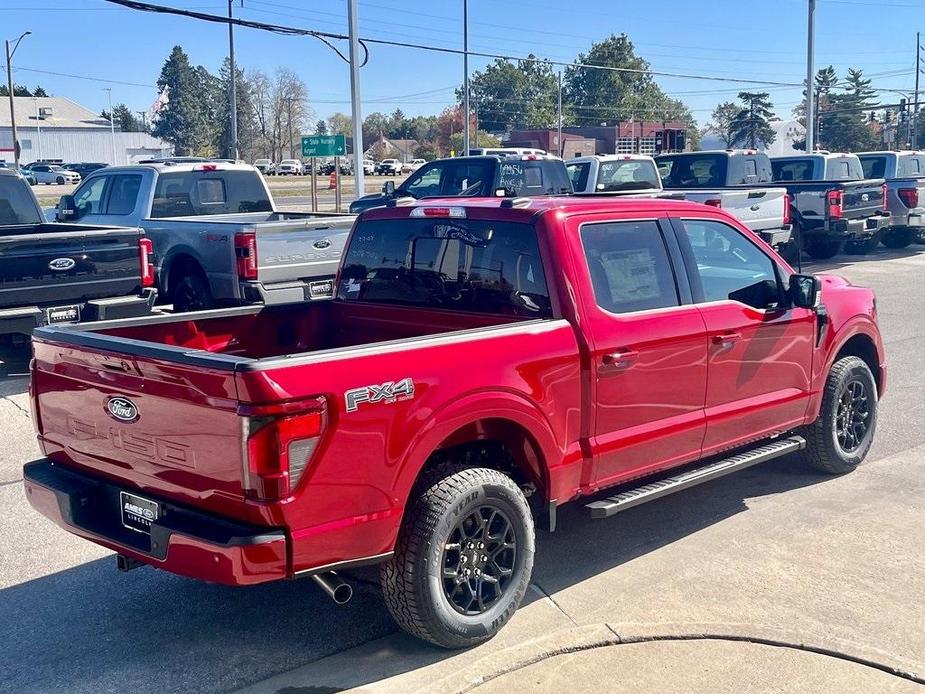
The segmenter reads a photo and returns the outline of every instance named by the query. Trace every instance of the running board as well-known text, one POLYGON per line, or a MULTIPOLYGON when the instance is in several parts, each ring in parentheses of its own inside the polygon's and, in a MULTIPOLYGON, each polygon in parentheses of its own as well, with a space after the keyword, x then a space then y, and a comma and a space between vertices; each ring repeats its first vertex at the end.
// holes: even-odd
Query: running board
POLYGON ((761 446, 677 475, 622 492, 614 496, 586 504, 593 519, 605 518, 627 509, 761 463, 804 449, 806 445, 805 440, 797 435, 786 438, 772 441, 761 446))

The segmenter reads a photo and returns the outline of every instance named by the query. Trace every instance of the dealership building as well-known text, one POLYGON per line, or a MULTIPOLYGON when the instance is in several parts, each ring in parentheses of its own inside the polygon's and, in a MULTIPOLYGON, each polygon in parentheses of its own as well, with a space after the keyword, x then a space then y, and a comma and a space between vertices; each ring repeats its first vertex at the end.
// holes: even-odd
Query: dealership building
MULTIPOLYGON (((23 164, 42 159, 69 162, 100 162, 119 165, 130 164, 146 158, 172 155, 173 149, 170 144, 147 133, 112 131, 110 122, 92 111, 64 97, 14 97, 17 133, 21 148, 20 160, 23 164)), ((13 162, 14 156, 9 97, 0 97, 0 161, 13 162)))

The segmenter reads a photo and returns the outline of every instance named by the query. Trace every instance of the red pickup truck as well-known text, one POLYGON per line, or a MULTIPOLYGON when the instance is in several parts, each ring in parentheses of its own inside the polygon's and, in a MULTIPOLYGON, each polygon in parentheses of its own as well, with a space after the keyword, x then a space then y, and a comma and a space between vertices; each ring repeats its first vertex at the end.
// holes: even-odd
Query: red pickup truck
POLYGON ((534 562, 534 524, 553 531, 558 505, 581 499, 596 518, 791 452, 824 473, 848 473, 865 458, 872 441, 887 374, 873 293, 837 277, 796 275, 767 245, 721 209, 671 200, 549 198, 398 202, 360 215, 350 236, 333 301, 278 307, 247 307, 36 330, 31 388, 33 413, 44 458, 24 465, 25 488, 31 505, 69 531, 116 551, 122 570, 147 565, 218 583, 242 585, 311 575, 336 601, 348 600, 351 589, 335 571, 379 563, 384 597, 398 624, 415 635, 445 647, 464 647, 488 639, 506 623, 525 594, 534 562))

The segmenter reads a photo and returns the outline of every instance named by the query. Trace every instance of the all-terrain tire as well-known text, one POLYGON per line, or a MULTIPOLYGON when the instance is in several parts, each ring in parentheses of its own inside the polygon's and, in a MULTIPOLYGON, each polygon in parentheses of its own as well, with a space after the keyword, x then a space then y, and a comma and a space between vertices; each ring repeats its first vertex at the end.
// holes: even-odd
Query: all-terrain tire
POLYGON ((207 310, 215 307, 215 302, 209 285, 205 277, 198 273, 183 275, 171 288, 171 295, 174 312, 180 313, 185 312, 207 310))
POLYGON ((819 260, 832 258, 838 253, 841 247, 841 242, 837 240, 827 239, 817 239, 809 239, 806 244, 806 252, 811 258, 819 260))
MULTIPOLYGON (((446 648, 462 648, 476 645, 490 639, 506 624, 518 607, 527 589, 532 571, 535 548, 534 524, 527 501, 522 491, 510 477, 494 469, 470 467, 460 464, 442 464, 425 474, 412 494, 393 557, 381 566, 380 580, 386 604, 392 616, 402 629, 422 639, 446 648), (498 585, 503 587, 493 603, 477 614, 464 614, 447 592, 454 582, 444 574, 455 566, 463 566, 462 561, 453 561, 452 539, 459 539, 459 528, 475 514, 485 514, 485 508, 501 513, 508 526, 515 545, 511 554, 504 554, 504 563, 510 567, 508 577, 498 585)), ((483 570, 487 576, 489 564, 501 565, 494 558, 512 550, 489 550, 486 546, 486 554, 497 551, 483 570)), ((491 537, 490 526, 484 537, 491 537)))
POLYGON ((875 379, 866 363, 858 357, 850 356, 839 359, 832 367, 826 381, 819 418, 813 423, 803 428, 802 433, 808 445, 801 454, 806 463, 817 470, 830 474, 844 474, 852 471, 864 460, 872 444, 877 422, 877 388, 875 379), (854 388, 853 384, 859 384, 866 400, 863 405, 855 403, 854 408, 865 408, 867 415, 862 418, 865 422, 863 435, 856 436, 856 445, 846 446, 839 438, 839 432, 845 428, 845 418, 840 407, 846 397, 850 398, 849 388, 854 388))

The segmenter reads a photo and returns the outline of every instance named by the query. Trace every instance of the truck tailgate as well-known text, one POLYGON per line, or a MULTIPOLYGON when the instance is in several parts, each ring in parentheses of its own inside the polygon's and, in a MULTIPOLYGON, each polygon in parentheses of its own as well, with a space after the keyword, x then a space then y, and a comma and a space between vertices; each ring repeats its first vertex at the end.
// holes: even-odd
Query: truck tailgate
POLYGON ((45 340, 39 337, 34 340, 35 357, 32 368, 32 391, 39 438, 46 455, 53 460, 104 475, 126 488, 188 504, 244 520, 259 521, 244 502, 242 475, 241 419, 236 413, 234 373, 230 370, 204 368, 45 340))
POLYGON ((845 181, 841 182, 844 187, 843 198, 843 213, 846 218, 853 219, 869 217, 874 215, 884 209, 884 180, 880 179, 859 181, 845 181))
POLYGON ((784 222, 786 198, 786 188, 744 188, 740 189, 728 188, 708 191, 694 189, 684 190, 686 199, 704 203, 708 200, 721 200, 722 209, 731 214, 753 231, 758 231, 781 228, 784 222))
POLYGON ((90 299, 127 295, 141 287, 139 241, 143 233, 136 228, 89 229, 85 231, 57 231, 54 225, 41 225, 37 233, 15 233, 16 228, 0 231, 0 306, 43 306, 90 299))
POLYGON ((335 276, 345 243, 355 217, 345 216, 323 219, 313 218, 263 223, 255 227, 257 236, 258 279, 265 285, 302 279, 335 276))

